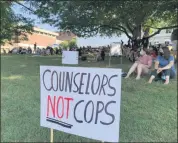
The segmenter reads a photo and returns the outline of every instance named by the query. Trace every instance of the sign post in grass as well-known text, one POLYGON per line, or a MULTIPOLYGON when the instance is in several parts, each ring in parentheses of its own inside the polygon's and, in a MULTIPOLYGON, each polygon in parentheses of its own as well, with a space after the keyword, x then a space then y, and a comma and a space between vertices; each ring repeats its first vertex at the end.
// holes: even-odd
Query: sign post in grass
MULTIPOLYGON (((78 64, 78 51, 63 51, 62 54, 62 66, 64 66, 64 64, 70 64, 73 65, 71 64, 76 65, 78 64)), ((53 142, 53 138, 54 138, 53 134, 53 130, 51 127, 50 132, 50 142, 53 142)))
POLYGON ((53 129, 51 127, 50 132, 50 142, 53 143, 53 129))

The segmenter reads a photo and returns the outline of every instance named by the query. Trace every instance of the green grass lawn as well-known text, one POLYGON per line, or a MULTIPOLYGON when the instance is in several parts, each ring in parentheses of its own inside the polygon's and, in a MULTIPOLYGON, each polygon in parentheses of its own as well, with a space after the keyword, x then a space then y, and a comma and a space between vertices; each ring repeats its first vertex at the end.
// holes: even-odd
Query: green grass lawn
MULTIPOLYGON (((60 56, 34 57, 27 55, 5 55, 1 57, 1 141, 4 142, 18 141, 27 142, 50 142, 50 129, 46 128, 40 127, 40 79, 39 75, 40 69, 40 65, 49 65, 60 66, 61 64, 60 56)), ((167 142, 177 142, 177 81, 173 80, 170 84, 166 86, 159 82, 148 85, 147 83, 148 77, 143 78, 139 81, 136 81, 133 76, 129 80, 122 79, 122 86, 121 109, 120 132, 120 142, 167 142)), ((58 131, 54 131, 54 142, 95 142, 97 141, 68 134, 58 131)), ((127 72, 131 64, 128 60, 124 59, 122 66, 118 58, 113 58, 111 66, 114 68, 121 68, 127 72)), ((81 62, 78 66, 85 67, 89 66, 92 67, 108 67, 108 58, 107 61, 98 63, 94 62, 81 62)))

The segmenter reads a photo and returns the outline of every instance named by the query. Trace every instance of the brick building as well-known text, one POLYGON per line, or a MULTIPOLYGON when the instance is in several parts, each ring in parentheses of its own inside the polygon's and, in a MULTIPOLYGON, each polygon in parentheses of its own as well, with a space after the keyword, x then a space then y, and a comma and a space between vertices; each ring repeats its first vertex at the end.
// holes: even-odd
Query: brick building
POLYGON ((76 37, 73 33, 69 32, 53 32, 46 30, 35 27, 34 28, 34 32, 31 34, 27 34, 28 40, 26 41, 18 41, 18 37, 14 37, 15 41, 11 44, 13 45, 7 44, 6 44, 0 48, 6 50, 6 52, 10 50, 15 47, 21 47, 25 48, 29 47, 33 48, 35 43, 36 43, 37 47, 42 48, 46 48, 48 46, 52 46, 54 44, 59 44, 66 40, 71 40, 71 39, 76 37))
POLYGON ((67 31, 68 32, 57 32, 58 34, 57 39, 63 41, 69 41, 73 39, 71 38, 76 38, 76 35, 72 33, 67 31))

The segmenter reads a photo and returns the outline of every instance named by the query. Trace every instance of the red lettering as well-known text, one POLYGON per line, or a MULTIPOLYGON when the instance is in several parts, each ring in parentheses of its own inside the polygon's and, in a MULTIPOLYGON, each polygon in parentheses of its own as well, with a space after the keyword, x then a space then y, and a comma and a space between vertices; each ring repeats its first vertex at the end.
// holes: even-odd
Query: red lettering
POLYGON ((69 106, 71 99, 73 102, 73 98, 69 98, 65 97, 67 98, 63 98, 67 100, 67 104, 66 117, 68 120, 69 110, 70 104, 69 106))
POLYGON ((50 95, 48 95, 47 104, 47 118, 49 115, 49 103, 51 106, 52 112, 54 119, 55 117, 55 106, 56 100, 56 96, 52 96, 55 97, 53 98, 53 102, 52 104, 51 97, 50 95))
POLYGON ((62 96, 60 96, 57 101, 57 107, 56 105, 57 109, 57 114, 58 118, 62 118, 64 114, 64 101, 62 96), (62 100, 62 115, 60 116, 58 111, 59 109, 59 104, 61 98, 62 100))
POLYGON ((64 109, 65 111, 64 107, 64 104, 66 104, 66 119, 68 119, 69 115, 70 106, 71 102, 69 101, 73 101, 73 98, 68 98, 70 97, 63 98, 63 96, 58 96, 58 99, 56 99, 56 96, 52 96, 48 95, 47 100, 47 116, 48 118, 51 114, 52 111, 52 115, 54 119, 56 117, 56 113, 58 118, 63 118, 64 114, 64 109), (64 103, 64 98, 66 101, 66 103, 64 103), (57 104, 56 102, 57 100, 57 104))

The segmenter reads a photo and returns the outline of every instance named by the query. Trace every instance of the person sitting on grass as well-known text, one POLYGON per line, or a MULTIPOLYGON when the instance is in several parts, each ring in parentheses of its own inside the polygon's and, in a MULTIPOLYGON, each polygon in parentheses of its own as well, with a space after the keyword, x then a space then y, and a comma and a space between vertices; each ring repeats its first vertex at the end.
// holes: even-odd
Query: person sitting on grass
POLYGON ((45 48, 42 48, 41 53, 42 56, 45 56, 46 55, 46 51, 45 48))
POLYGON ((49 48, 45 48, 47 49, 44 51, 46 51, 46 55, 48 55, 49 57, 50 53, 50 49, 49 48))
POLYGON ((152 63, 152 57, 148 55, 147 54, 146 48, 145 48, 141 50, 140 53, 141 56, 138 58, 137 59, 130 69, 129 68, 129 72, 128 72, 126 77, 124 78, 129 78, 129 77, 136 69, 137 75, 136 80, 139 80, 141 75, 142 73, 142 75, 150 73, 149 72, 150 67, 151 69, 152 63))
POLYGON ((29 46, 28 49, 28 54, 32 54, 32 50, 29 46))
POLYGON ((126 58, 129 59, 130 53, 131 51, 131 47, 127 46, 126 53, 126 58))
POLYGON ((168 84, 170 78, 174 78, 176 74, 176 71, 174 65, 174 57, 171 55, 169 50, 168 47, 165 47, 161 48, 159 52, 160 52, 160 56, 159 54, 155 62, 155 69, 151 74, 151 76, 148 82, 148 83, 152 83, 153 79, 157 78, 164 79, 165 79, 165 83, 163 84, 168 84))
POLYGON ((100 61, 101 59, 101 51, 100 50, 96 50, 96 61, 100 61))

